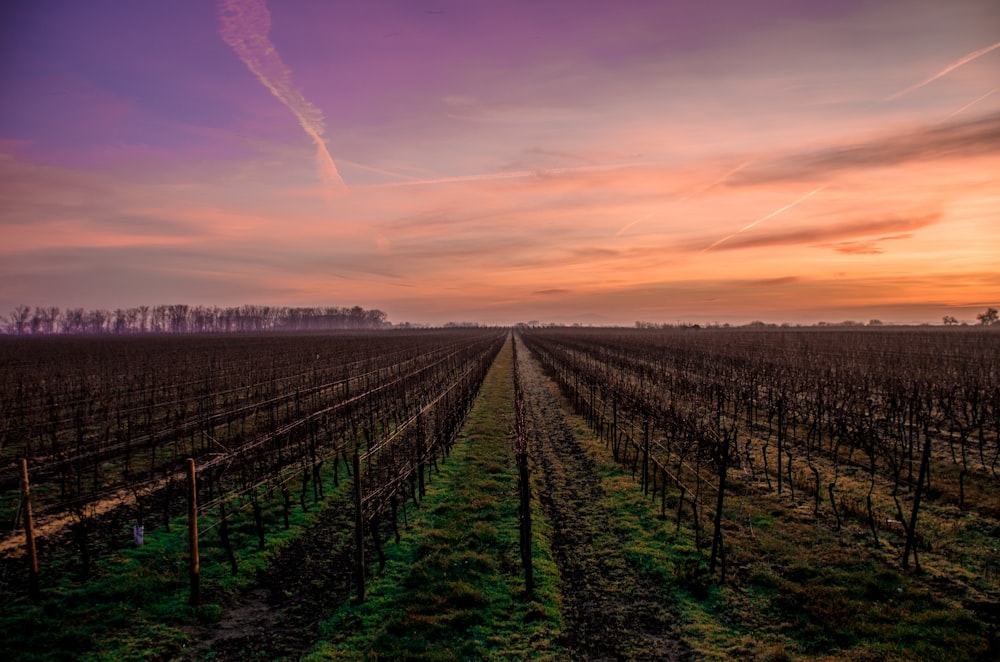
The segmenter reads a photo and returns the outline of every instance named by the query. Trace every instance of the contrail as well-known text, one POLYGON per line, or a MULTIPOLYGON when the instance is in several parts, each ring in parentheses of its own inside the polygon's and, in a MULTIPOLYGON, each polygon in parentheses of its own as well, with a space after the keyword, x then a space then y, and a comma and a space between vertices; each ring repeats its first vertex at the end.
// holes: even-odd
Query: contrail
POLYGON ((706 252, 711 250, 736 235, 751 229, 760 223, 774 217, 799 204, 818 193, 828 186, 828 184, 824 184, 791 203, 780 208, 756 220, 737 231, 720 239, 701 251, 706 252))
POLYGON ((938 79, 948 74, 954 70, 1000 47, 1000 41, 991 45, 970 53, 949 65, 936 74, 923 81, 895 93, 882 100, 885 102, 894 100, 921 88, 938 79))
POLYGON ((282 61, 268 35, 271 25, 271 17, 264 0, 220 0, 220 35, 264 86, 293 113, 304 131, 317 145, 316 161, 320 176, 328 190, 343 191, 346 187, 322 137, 325 129, 323 114, 292 84, 290 71, 282 61))
POLYGON ((637 224, 650 218, 654 216, 657 212, 653 211, 647 213, 640 217, 632 221, 625 225, 616 232, 614 236, 621 236, 628 230, 637 224))
POLYGON ((945 121, 951 118, 976 104, 984 100, 996 92, 997 88, 995 88, 980 96, 952 112, 941 120, 945 121))
POLYGON ((381 186, 402 187, 474 182, 484 182, 560 175, 567 174, 605 171, 640 166, 649 164, 642 162, 634 162, 630 163, 619 163, 564 167, 529 170, 510 171, 451 176, 423 179, 414 179, 407 181, 389 183, 381 186))
POLYGON ((754 162, 747 160, 723 174, 722 176, 711 182, 696 189, 692 194, 702 194, 721 184, 734 174, 744 169, 754 162))
MULTIPOLYGON (((681 197, 680 200, 687 200, 696 195, 700 195, 723 183, 727 179, 734 174, 751 165, 752 161, 744 161, 744 162, 726 172, 722 176, 711 182, 700 186, 692 191, 688 194, 681 197)), ((617 231, 614 236, 621 236, 630 229, 636 225, 654 216, 658 212, 652 211, 626 224, 617 231)))

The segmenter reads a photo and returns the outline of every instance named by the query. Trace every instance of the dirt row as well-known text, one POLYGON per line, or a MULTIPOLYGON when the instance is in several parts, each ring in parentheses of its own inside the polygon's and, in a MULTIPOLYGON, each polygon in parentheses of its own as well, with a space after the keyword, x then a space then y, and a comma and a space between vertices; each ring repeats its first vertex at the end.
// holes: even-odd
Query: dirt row
POLYGON ((353 510, 347 505, 329 507, 314 528, 279 555, 266 571, 262 572, 256 586, 235 598, 225 607, 220 621, 212 628, 196 633, 200 642, 185 656, 189 659, 211 658, 217 660, 247 661, 251 660, 296 659, 306 653, 320 636, 319 627, 337 608, 350 598, 352 589, 353 510))
POLYGON ((621 553, 625 545, 615 531, 595 466, 576 439, 566 419, 556 387, 527 348, 518 344, 518 359, 527 411, 534 488, 541 507, 553 528, 552 549, 560 574, 566 628, 560 642, 582 660, 688 660, 696 657, 680 639, 678 620, 669 610, 670 597, 658 582, 647 576, 621 553))
MULTIPOLYGON (((622 554, 623 541, 616 535, 594 464, 576 440, 564 414, 557 388, 525 346, 518 344, 518 358, 532 435, 530 451, 535 495, 553 530, 552 549, 560 575, 565 627, 558 640, 579 660, 690 660, 696 657, 681 640, 678 621, 669 609, 670 598, 663 586, 643 573, 622 554)), ((296 659, 308 652, 321 637, 320 625, 352 597, 352 512, 348 507, 331 507, 312 530, 278 556, 254 587, 226 602, 220 622, 193 633, 199 642, 186 653, 185 659, 247 660, 296 659)))

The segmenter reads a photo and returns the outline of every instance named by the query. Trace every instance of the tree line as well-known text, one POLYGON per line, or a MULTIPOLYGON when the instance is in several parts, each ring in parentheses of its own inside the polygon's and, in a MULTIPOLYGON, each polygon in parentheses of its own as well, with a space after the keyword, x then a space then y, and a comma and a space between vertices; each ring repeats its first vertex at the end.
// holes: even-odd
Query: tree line
POLYGON ((258 305, 246 305, 231 307, 173 305, 140 306, 113 310, 73 308, 17 306, 9 315, 5 330, 9 335, 184 333, 222 333, 276 331, 282 330, 297 331, 350 329, 375 329, 389 326, 386 313, 377 309, 367 310, 359 306, 349 307, 289 307, 258 305))

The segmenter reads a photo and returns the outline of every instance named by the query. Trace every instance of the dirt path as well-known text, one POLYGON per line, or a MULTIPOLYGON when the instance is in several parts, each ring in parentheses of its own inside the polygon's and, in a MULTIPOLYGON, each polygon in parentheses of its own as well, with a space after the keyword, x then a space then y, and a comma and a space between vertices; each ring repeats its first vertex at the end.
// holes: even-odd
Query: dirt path
POLYGON ((603 491, 593 463, 576 440, 565 418, 556 386, 543 372, 537 361, 518 339, 518 358, 527 408, 528 421, 534 433, 531 441, 532 469, 537 497, 553 528, 552 550, 561 575, 566 629, 560 642, 582 660, 687 660, 695 657, 681 641, 676 620, 668 609, 670 599, 665 590, 628 561, 622 554, 623 542, 616 534, 607 508, 602 505, 603 491))
POLYGON ((334 505, 325 512, 320 521, 310 532, 283 552, 261 576, 255 587, 236 598, 223 611, 221 620, 213 627, 201 633, 199 644, 192 649, 186 659, 200 659, 210 655, 213 660, 245 661, 250 660, 297 659, 310 650, 320 636, 319 627, 335 609, 351 598, 353 512, 346 506, 334 505))

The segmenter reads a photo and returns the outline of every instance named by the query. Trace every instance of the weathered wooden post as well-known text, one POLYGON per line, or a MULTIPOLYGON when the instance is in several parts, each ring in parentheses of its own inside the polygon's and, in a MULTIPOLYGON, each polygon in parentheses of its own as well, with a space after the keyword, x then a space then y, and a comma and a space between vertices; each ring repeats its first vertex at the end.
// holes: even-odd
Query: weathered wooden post
POLYGON ((27 465, 27 460, 22 457, 22 487, 25 531, 29 566, 30 590, 32 599, 37 603, 40 599, 39 568, 34 533, 34 529, 30 498, 30 488, 27 465))
POLYGON ((194 458, 189 458, 187 462, 189 489, 189 510, 188 514, 189 536, 189 548, 190 602, 191 606, 198 606, 200 602, 200 565, 198 541, 197 502, 197 490, 195 464, 194 458))
POLYGON ((522 563, 524 567, 526 591, 528 598, 533 597, 534 584, 533 579, 532 538, 531 501, 530 481, 527 454, 526 450, 517 452, 517 461, 519 476, 521 525, 520 530, 522 563))
POLYGON ((361 482, 360 459, 356 452, 353 457, 354 485, 355 511, 355 533, 356 551, 355 566, 358 585, 358 603, 365 603, 365 569, 364 536, 363 526, 364 522, 362 503, 362 487, 361 482))
POLYGON ((417 418, 417 467, 418 473, 419 495, 422 500, 425 496, 424 463, 425 447, 425 423, 422 409, 417 418))
POLYGON ((650 430, 649 419, 644 416, 643 425, 642 476, 641 483, 644 495, 649 493, 649 481, 648 476, 649 470, 650 430))

